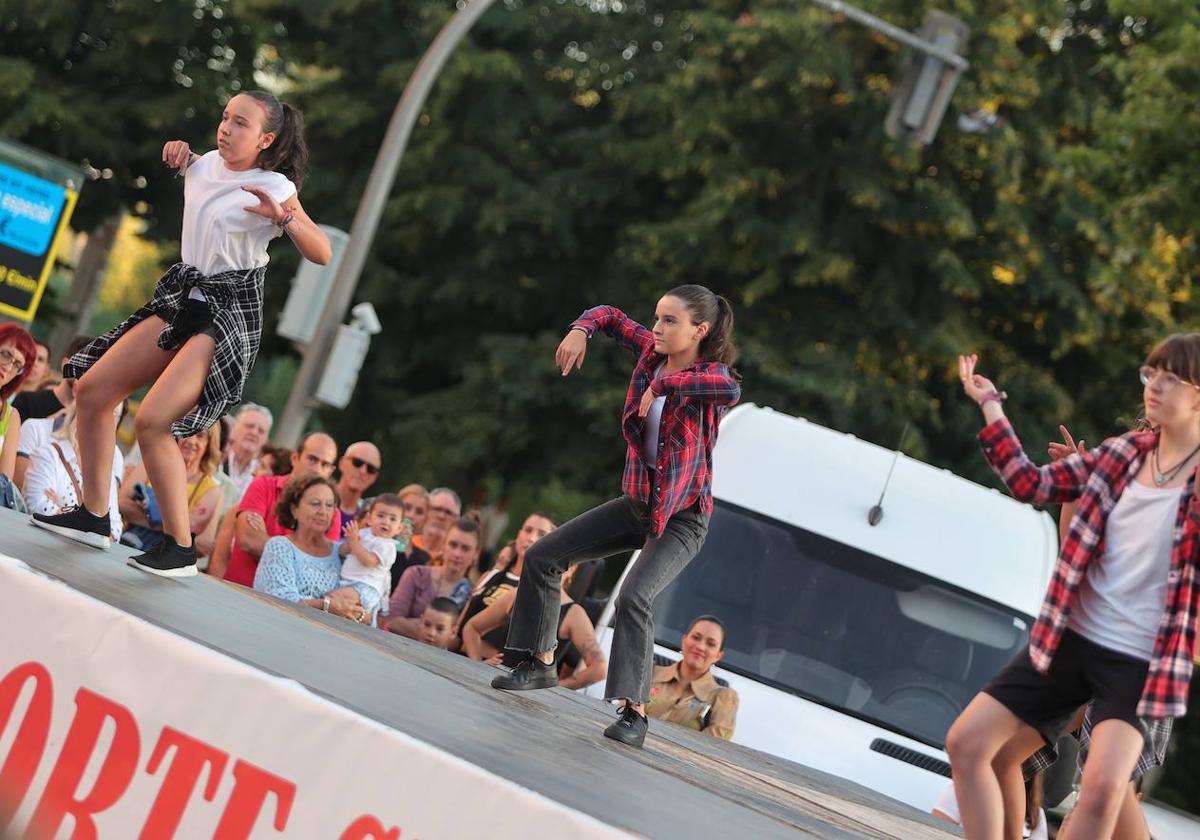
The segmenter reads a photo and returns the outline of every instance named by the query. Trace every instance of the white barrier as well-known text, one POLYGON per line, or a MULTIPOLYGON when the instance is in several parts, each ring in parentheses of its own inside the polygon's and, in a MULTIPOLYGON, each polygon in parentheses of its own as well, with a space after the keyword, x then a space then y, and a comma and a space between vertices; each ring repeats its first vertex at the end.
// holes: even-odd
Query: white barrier
POLYGON ((276 678, 165 631, 30 570, 19 561, 0 555, 0 826, 0 831, 41 840, 59 837, 125 840, 287 838, 328 838, 335 840, 437 840, 441 838, 614 838, 630 836, 451 755, 313 695, 294 682, 276 678))

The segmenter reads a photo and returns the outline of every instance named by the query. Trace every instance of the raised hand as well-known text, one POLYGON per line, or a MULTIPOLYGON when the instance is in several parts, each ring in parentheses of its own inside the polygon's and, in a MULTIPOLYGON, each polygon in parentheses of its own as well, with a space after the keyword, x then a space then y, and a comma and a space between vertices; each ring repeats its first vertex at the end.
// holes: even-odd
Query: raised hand
POLYGON ((359 524, 355 521, 351 520, 345 527, 344 538, 348 546, 352 549, 358 549, 360 541, 360 531, 359 524))
POLYGON ((286 212, 280 204, 271 195, 261 188, 243 185, 242 189, 255 196, 259 200, 256 205, 248 206, 243 209, 249 212, 254 213, 276 223, 282 221, 286 216, 286 212))
POLYGON ((1059 430, 1063 438, 1063 444, 1052 440, 1048 445, 1048 453, 1051 461, 1056 461, 1075 453, 1082 454, 1086 452, 1085 442, 1081 439, 1078 443, 1074 442, 1072 437, 1065 426, 1060 425, 1059 430))
POLYGON ((587 338, 581 329, 571 329, 561 342, 556 351, 555 364, 561 370, 564 377, 568 375, 572 369, 580 369, 583 364, 587 348, 587 338))
POLYGON ((163 148, 162 155, 163 162, 170 167, 182 170, 186 167, 191 158, 192 154, 188 143, 180 140, 173 140, 166 143, 163 148))
POLYGON ((977 353, 966 356, 959 355, 959 374, 963 389, 967 396, 978 403, 985 396, 997 390, 994 384, 988 379, 976 373, 975 370, 978 359, 977 353))

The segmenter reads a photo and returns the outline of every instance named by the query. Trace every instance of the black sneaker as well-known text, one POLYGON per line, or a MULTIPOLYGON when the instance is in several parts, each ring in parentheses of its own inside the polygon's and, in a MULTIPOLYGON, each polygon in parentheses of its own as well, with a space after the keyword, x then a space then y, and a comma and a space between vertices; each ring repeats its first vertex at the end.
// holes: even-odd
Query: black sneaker
POLYGON ((148 552, 130 557, 126 564, 159 576, 177 578, 197 575, 197 558, 194 546, 182 547, 178 546, 173 538, 168 535, 164 535, 162 542, 155 548, 148 552))
POLYGON ((645 716, 635 711, 631 704, 625 704, 620 713, 620 718, 604 730, 604 736, 636 748, 641 748, 648 730, 648 721, 645 716))
POLYGON ((520 691, 547 688, 558 685, 557 669, 554 664, 547 665, 533 656, 529 656, 514 667, 510 673, 497 676, 491 682, 492 688, 511 691, 520 691))
POLYGON ((110 519, 107 512, 103 515, 96 515, 80 505, 66 509, 62 513, 50 515, 34 513, 31 521, 33 525, 88 545, 98 548, 107 548, 111 545, 110 532, 110 519))

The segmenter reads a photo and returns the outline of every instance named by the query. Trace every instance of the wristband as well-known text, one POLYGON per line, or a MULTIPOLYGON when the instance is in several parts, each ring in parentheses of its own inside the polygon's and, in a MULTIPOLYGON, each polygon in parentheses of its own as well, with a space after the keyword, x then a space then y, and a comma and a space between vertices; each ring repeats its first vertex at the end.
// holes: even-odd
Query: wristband
POLYGON ((994 401, 1001 403, 1007 398, 1007 394, 1002 391, 993 390, 978 400, 978 405, 982 408, 987 402, 994 401))
POLYGON ((276 223, 280 229, 285 229, 287 225, 293 221, 295 217, 293 212, 289 211, 286 214, 284 218, 276 223))
POLYGON ((585 335, 585 338, 590 338, 590 334, 587 329, 581 326, 575 326, 571 327, 569 331, 577 330, 581 332, 585 335))
POLYGON ((331 603, 331 598, 327 595, 323 597, 323 611, 327 613, 330 611, 331 603))

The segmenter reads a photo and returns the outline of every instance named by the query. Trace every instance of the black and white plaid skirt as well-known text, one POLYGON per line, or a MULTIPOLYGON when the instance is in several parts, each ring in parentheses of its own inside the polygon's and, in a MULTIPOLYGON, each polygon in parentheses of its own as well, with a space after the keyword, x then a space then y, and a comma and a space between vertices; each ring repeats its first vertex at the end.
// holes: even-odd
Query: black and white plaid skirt
POLYGON ((176 350, 197 331, 194 327, 194 309, 190 310, 187 301, 192 288, 199 289, 206 298, 213 323, 198 331, 212 335, 216 346, 212 365, 197 404, 191 412, 173 423, 172 432, 176 438, 186 438, 204 432, 240 401, 245 382, 253 366, 261 341, 265 266, 205 276, 193 266, 177 262, 160 278, 151 300, 116 327, 95 339, 73 356, 64 367, 64 377, 79 379, 132 327, 151 316, 157 316, 166 322, 156 343, 163 350, 176 350))

